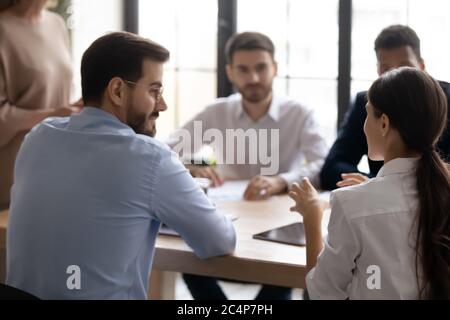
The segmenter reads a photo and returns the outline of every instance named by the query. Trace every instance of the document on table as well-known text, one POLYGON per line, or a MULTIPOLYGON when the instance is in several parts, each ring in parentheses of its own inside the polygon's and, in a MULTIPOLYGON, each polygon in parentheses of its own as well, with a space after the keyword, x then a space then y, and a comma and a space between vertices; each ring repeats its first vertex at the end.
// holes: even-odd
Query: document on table
POLYGON ((210 198, 214 201, 226 201, 243 200, 243 196, 249 182, 249 180, 231 180, 225 182, 222 186, 213 188, 209 187, 207 193, 210 198))
MULTIPOLYGON (((207 194, 210 199, 214 202, 223 201, 228 201, 243 200, 243 194, 247 187, 249 180, 233 180, 229 181, 226 181, 222 186, 214 188, 208 188, 207 194)), ((179 234, 175 231, 169 227, 163 224, 160 229, 159 234, 166 235, 179 236, 179 234)), ((224 212, 221 208, 217 208, 219 212, 223 214, 232 221, 234 221, 238 218, 234 213, 224 212)))
MULTIPOLYGON (((222 186, 213 188, 212 187, 208 188, 207 195, 214 201, 228 201, 243 200, 243 196, 246 189, 249 183, 249 180, 231 180, 225 182, 222 186)), ((320 191, 319 194, 320 198, 324 200, 329 201, 330 196, 330 192, 326 191, 320 191)))

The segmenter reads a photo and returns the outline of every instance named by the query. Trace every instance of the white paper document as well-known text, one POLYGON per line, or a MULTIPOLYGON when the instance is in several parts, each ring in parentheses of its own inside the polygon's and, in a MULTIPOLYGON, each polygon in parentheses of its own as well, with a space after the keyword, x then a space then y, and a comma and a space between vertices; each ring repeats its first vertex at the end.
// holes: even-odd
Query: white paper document
POLYGON ((208 188, 208 193, 207 191, 208 196, 214 201, 228 201, 243 200, 243 196, 249 182, 249 180, 232 180, 230 181, 226 181, 222 186, 213 188, 212 187, 208 188))

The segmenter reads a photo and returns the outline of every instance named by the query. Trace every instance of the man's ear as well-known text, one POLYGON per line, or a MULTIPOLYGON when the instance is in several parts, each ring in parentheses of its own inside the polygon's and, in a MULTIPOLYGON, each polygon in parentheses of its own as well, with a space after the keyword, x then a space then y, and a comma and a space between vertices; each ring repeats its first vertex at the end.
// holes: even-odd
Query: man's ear
POLYGON ((420 59, 419 64, 420 62, 420 68, 423 72, 425 69, 425 63, 424 59, 420 59))
POLYGON ((387 115, 386 114, 382 114, 380 121, 381 127, 381 133, 384 138, 388 133, 390 129, 390 121, 387 115))
POLYGON ((233 82, 232 66, 230 64, 226 64, 226 73, 229 81, 232 82, 233 82))
POLYGON ((124 89, 126 84, 123 81, 123 80, 118 77, 115 77, 110 80, 106 89, 106 94, 109 99, 114 106, 122 106, 124 101, 125 95, 124 89))
POLYGON ((275 60, 273 63, 274 71, 274 76, 277 76, 278 74, 278 64, 275 60))

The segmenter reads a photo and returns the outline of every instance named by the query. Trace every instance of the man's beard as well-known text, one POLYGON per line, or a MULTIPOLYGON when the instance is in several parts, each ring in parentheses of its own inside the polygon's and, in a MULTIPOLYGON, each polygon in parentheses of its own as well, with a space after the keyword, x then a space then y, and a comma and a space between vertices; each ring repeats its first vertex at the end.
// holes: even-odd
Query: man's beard
MULTIPOLYGON (((128 106, 127 117, 127 124, 132 128, 135 133, 145 135, 152 137, 156 136, 156 125, 155 125, 151 128, 147 128, 147 124, 150 119, 145 115, 140 114, 136 114, 131 107, 132 106, 128 106)), ((153 112, 150 116, 150 117, 154 117, 155 119, 159 116, 159 112, 153 112)))
POLYGON ((268 86, 260 85, 247 85, 241 88, 237 88, 241 95, 242 95, 243 99, 252 103, 258 103, 264 100, 271 94, 272 90, 272 85, 268 86), (248 91, 253 91, 251 92, 248 91))

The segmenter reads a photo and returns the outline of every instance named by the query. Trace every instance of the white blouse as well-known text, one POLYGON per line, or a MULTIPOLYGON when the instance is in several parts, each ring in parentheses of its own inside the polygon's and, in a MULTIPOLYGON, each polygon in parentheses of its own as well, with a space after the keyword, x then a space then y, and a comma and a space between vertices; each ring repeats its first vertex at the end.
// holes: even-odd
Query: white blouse
POLYGON ((415 170, 418 158, 397 158, 386 163, 381 169, 376 177, 362 184, 336 190, 331 195, 331 215, 323 250, 318 258, 317 265, 308 274, 306 278, 307 289, 311 299, 418 299, 415 262, 415 245, 416 227, 414 223, 418 210, 418 203, 415 170))

